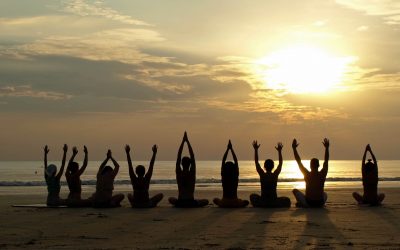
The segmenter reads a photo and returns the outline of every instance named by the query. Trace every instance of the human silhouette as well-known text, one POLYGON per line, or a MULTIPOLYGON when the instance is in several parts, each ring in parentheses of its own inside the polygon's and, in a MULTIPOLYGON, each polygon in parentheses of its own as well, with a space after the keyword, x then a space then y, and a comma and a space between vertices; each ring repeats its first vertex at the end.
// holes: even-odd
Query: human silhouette
POLYGON ((269 207, 273 208, 286 207, 290 207, 291 203, 290 199, 287 197, 277 197, 277 193, 276 189, 277 187, 278 177, 281 171, 283 162, 282 153, 283 144, 279 142, 275 148, 278 152, 279 156, 279 164, 274 172, 272 172, 274 165, 274 161, 268 158, 264 163, 265 172, 261 167, 259 163, 258 150, 260 146, 255 140, 253 144, 256 169, 259 175, 261 184, 261 196, 257 194, 251 194, 250 197, 251 204, 255 207, 269 207))
POLYGON ((326 137, 322 142, 325 148, 325 155, 323 167, 321 171, 318 171, 319 165, 319 160, 316 158, 311 159, 310 164, 311 171, 309 171, 305 168, 297 151, 298 144, 296 139, 293 140, 292 145, 293 150, 295 158, 300 170, 303 174, 306 185, 305 195, 300 191, 294 188, 293 193, 297 201, 296 206, 299 207, 323 207, 327 199, 327 195, 324 191, 324 185, 328 171, 329 151, 329 141, 326 137))
POLYGON ((126 145, 125 149, 129 168, 129 173, 133 190, 133 195, 128 193, 128 198, 130 203, 132 207, 137 208, 149 208, 156 207, 158 203, 162 200, 164 194, 160 193, 149 199, 149 188, 156 156, 157 152, 157 145, 153 145, 152 149, 153 153, 147 173, 145 171, 145 167, 142 165, 138 165, 136 168, 136 175, 133 169, 130 153, 130 146, 126 145))
POLYGON ((65 205, 65 200, 60 198, 59 195, 61 187, 60 180, 63 174, 64 169, 66 160, 66 155, 68 148, 69 147, 65 144, 64 143, 63 150, 63 155, 62 160, 61 167, 58 173, 57 172, 57 167, 53 164, 48 165, 47 158, 47 156, 50 150, 49 149, 47 145, 44 148, 44 175, 48 191, 47 201, 46 202, 47 206, 58 206, 65 205))
POLYGON ((223 190, 223 199, 216 198, 212 201, 217 205, 224 208, 233 208, 246 207, 249 203, 249 201, 240 199, 237 196, 237 192, 239 176, 239 167, 237 158, 235 153, 233 149, 230 139, 227 148, 225 152, 222 160, 221 171, 221 175, 223 190), (231 151, 234 162, 230 161, 226 162, 227 156, 230 150, 231 151))
POLYGON ((359 204, 368 204, 374 206, 380 205, 386 196, 382 193, 378 194, 377 190, 378 186, 378 166, 377 161, 375 157, 369 144, 368 144, 365 149, 362 160, 362 178, 364 193, 362 196, 356 192, 353 193, 353 196, 359 204), (368 152, 369 152, 373 160, 369 159, 366 163, 366 156, 368 152))
POLYGON ((176 207, 188 208, 191 207, 204 207, 210 202, 206 199, 194 199, 194 195, 196 178, 196 163, 194 153, 186 132, 185 132, 181 143, 178 152, 176 164, 176 177, 178 186, 178 190, 179 194, 178 199, 174 197, 169 197, 169 202, 176 207), (187 144, 190 156, 191 157, 186 156, 182 157, 182 153, 185 142, 187 144))
POLYGON ((77 148, 73 146, 72 154, 67 167, 65 174, 69 189, 70 190, 66 204, 70 207, 82 207, 91 206, 91 202, 90 199, 82 199, 81 196, 82 189, 81 186, 81 181, 80 177, 86 169, 88 162, 88 153, 87 148, 88 147, 84 146, 84 151, 85 155, 83 163, 81 168, 79 168, 79 164, 76 162, 74 160, 78 152, 77 148))
POLYGON ((114 184, 114 180, 119 170, 119 165, 116 161, 112 156, 111 150, 108 150, 106 158, 100 166, 97 174, 96 191, 91 198, 93 202, 93 207, 121 207, 120 203, 124 198, 124 194, 119 194, 113 195, 114 184), (106 165, 110 159, 114 165, 114 169, 110 166, 106 165))

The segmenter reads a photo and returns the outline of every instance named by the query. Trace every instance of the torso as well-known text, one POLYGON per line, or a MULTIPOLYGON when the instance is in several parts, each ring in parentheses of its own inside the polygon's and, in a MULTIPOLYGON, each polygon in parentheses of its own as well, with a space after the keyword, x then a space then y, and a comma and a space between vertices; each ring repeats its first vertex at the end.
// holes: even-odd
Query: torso
POLYGON ((59 195, 61 187, 60 182, 60 181, 57 177, 53 176, 54 177, 48 177, 46 174, 45 178, 47 186, 48 192, 47 200, 47 204, 57 204, 59 200, 59 195))
POLYGON ((187 200, 194 199, 195 183, 196 180, 195 173, 189 170, 190 171, 181 171, 176 174, 176 176, 178 187, 179 195, 178 199, 187 200))
POLYGON ((114 188, 114 176, 111 174, 105 174, 107 175, 102 175, 98 176, 97 180, 96 187, 95 199, 98 200, 104 201, 110 199, 111 199, 113 190, 114 188))
POLYGON ((67 181, 70 192, 68 198, 71 199, 80 199, 81 197, 81 183, 80 176, 77 174, 70 174, 66 176, 67 181))
POLYGON ((377 190, 378 184, 378 176, 376 172, 371 172, 369 173, 364 173, 363 178, 363 182, 364 194, 363 196, 365 201, 376 201, 378 196, 377 190))
POLYGON ((260 175, 261 189, 261 195, 264 200, 275 200, 277 197, 277 190, 276 192, 278 178, 277 177, 275 174, 271 173, 265 173, 260 175))
POLYGON ((324 184, 326 179, 326 175, 320 172, 310 172, 305 176, 306 188, 306 198, 309 200, 316 201, 320 201, 324 200, 324 184))
POLYGON ((237 197, 238 178, 238 174, 236 171, 232 170, 228 171, 225 171, 225 173, 222 173, 222 178, 221 178, 223 189, 223 198, 234 199, 238 198, 237 197))
POLYGON ((133 200, 137 202, 148 202, 149 200, 149 191, 148 193, 149 187, 149 181, 145 178, 137 178, 133 180, 132 179, 132 184, 134 191, 133 200))

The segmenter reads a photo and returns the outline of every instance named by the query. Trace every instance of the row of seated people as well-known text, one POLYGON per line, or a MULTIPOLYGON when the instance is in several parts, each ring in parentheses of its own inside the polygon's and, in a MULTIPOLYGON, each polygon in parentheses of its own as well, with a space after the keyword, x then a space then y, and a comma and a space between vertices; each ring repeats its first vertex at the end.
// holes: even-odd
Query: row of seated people
MULTIPOLYGON (((101 163, 97 174, 96 191, 89 199, 82 199, 81 194, 82 189, 80 177, 86 169, 88 162, 88 152, 85 145, 84 150, 85 155, 83 164, 80 168, 78 163, 74 161, 78 151, 74 146, 65 174, 70 192, 67 199, 61 199, 59 195, 61 186, 60 182, 64 169, 68 147, 64 144, 62 164, 59 172, 54 164, 47 165, 48 146, 44 147, 44 156, 45 178, 48 190, 47 205, 52 206, 66 205, 72 207, 119 207, 121 202, 124 198, 124 194, 113 194, 114 180, 120 168, 116 160, 112 156, 112 152, 108 150, 106 159, 101 163), (106 164, 111 160, 115 168, 106 164)), ((328 171, 329 153, 329 140, 325 138, 323 142, 325 149, 324 165, 319 172, 319 159, 313 158, 310 162, 310 171, 303 165, 297 150, 298 144, 296 139, 293 140, 292 146, 295 158, 302 173, 306 184, 305 194, 296 189, 293 190, 297 207, 323 207, 327 199, 327 195, 324 191, 324 185, 328 171)), ((203 207, 209 204, 208 199, 194 199, 196 176, 196 163, 194 153, 186 132, 185 132, 178 151, 176 166, 176 176, 179 194, 177 198, 173 197, 169 198, 169 202, 176 207, 203 207), (182 157, 182 153, 185 143, 187 144, 189 155, 182 157)), ((277 190, 278 177, 281 171, 283 162, 282 152, 283 144, 279 142, 276 147, 279 157, 279 164, 273 172, 275 162, 269 158, 264 162, 264 171, 259 164, 258 150, 260 145, 254 140, 253 144, 256 169, 259 175, 261 184, 261 195, 255 194, 250 194, 250 202, 255 207, 269 207, 273 208, 290 207, 292 203, 288 197, 277 197, 277 190)), ((138 165, 134 171, 130 154, 130 148, 127 144, 125 148, 129 169, 129 173, 133 189, 133 194, 128 194, 128 199, 133 208, 148 208, 155 207, 163 199, 163 194, 158 194, 150 198, 148 193, 157 151, 157 145, 152 146, 153 155, 147 172, 144 166, 138 165)), ((237 192, 239 177, 239 168, 238 161, 230 140, 223 157, 221 168, 221 179, 223 190, 223 198, 214 198, 213 203, 220 207, 233 208, 245 207, 249 205, 249 201, 238 198, 237 192), (226 161, 230 151, 232 155, 233 161, 226 161)), ((359 204, 379 205, 384 200, 384 194, 377 193, 378 175, 377 162, 369 144, 367 145, 362 160, 362 171, 364 194, 353 193, 353 196, 359 204), (372 155, 372 160, 365 161, 368 152, 372 155)))

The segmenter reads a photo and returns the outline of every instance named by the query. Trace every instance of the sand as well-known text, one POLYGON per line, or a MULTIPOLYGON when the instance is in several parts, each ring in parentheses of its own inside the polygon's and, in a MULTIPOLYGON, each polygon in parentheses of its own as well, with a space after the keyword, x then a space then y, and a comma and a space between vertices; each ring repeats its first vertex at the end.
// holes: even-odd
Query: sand
MULTIPOLYGON (((333 189, 327 190, 329 197, 326 209, 300 209, 293 207, 289 209, 261 209, 249 207, 242 209, 221 209, 212 205, 206 208, 188 209, 178 209, 170 207, 165 197, 158 208, 150 209, 131 209, 127 201, 123 200, 123 207, 114 209, 72 208, 53 209, 45 208, 12 208, 11 204, 39 203, 45 201, 45 195, 1 195, 0 200, 0 249, 28 248, 33 249, 316 249, 341 249, 345 248, 362 249, 400 249, 400 188, 388 188, 379 190, 388 195, 382 207, 361 207, 356 205, 351 196, 352 190, 342 189, 333 189)), ((221 191, 199 190, 195 195, 200 198, 211 198, 221 196, 221 191)), ((294 200, 289 190, 279 191, 281 195, 287 195, 294 200)), ((250 193, 241 191, 239 196, 247 199, 250 193)), ((177 191, 164 191, 165 196, 175 195, 177 191)), ((150 192, 155 194, 157 190, 150 192)))

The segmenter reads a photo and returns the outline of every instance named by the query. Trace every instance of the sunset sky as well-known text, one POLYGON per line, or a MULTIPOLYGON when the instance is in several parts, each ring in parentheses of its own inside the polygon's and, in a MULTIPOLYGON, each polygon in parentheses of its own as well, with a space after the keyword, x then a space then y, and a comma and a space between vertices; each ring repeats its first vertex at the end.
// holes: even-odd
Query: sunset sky
POLYGON ((42 156, 42 145, 49 144, 51 160, 61 158, 62 143, 79 146, 88 145, 91 160, 100 160, 110 147, 118 159, 125 160, 123 146, 128 142, 133 149, 133 157, 137 159, 149 159, 151 155, 151 144, 159 144, 159 160, 174 160, 183 132, 187 130, 198 160, 220 160, 230 137, 240 159, 247 160, 253 157, 251 142, 256 138, 261 144, 260 152, 263 157, 277 158, 274 146, 279 140, 284 143, 284 157, 292 160, 291 141, 294 137, 300 142, 299 151, 303 158, 323 156, 322 138, 327 137, 331 140, 331 159, 361 159, 365 145, 370 142, 379 159, 400 159, 400 0, 370 0, 288 1, 257 0, 249 1, 226 0, 214 1, 161 0, 147 1, 119 0, 107 1, 1 0, 0 5, 0 110, 1 133, 0 160, 40 160, 42 156))

